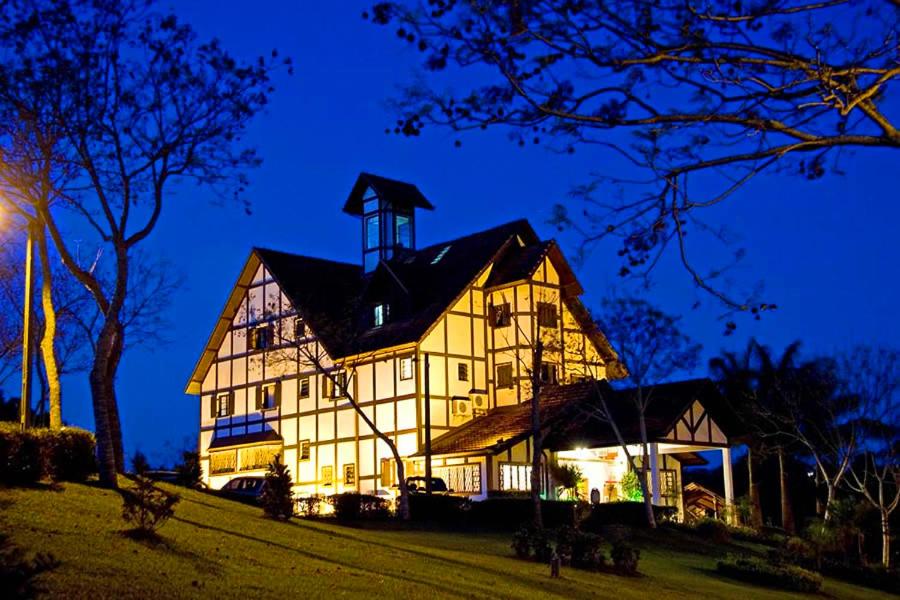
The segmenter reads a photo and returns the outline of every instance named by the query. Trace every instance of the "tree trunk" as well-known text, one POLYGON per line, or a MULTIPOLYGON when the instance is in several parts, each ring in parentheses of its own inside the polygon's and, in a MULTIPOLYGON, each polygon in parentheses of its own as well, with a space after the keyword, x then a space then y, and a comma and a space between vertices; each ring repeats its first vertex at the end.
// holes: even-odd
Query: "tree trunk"
POLYGON ((124 349, 124 331, 120 325, 115 325, 116 333, 114 347, 108 370, 108 375, 110 384, 109 419, 113 447, 115 455, 116 471, 125 474, 125 459, 121 426, 121 421, 118 409, 118 400, 115 388, 115 379, 124 349))
POLYGON ((825 504, 824 511, 823 519, 825 523, 828 523, 832 517, 831 509, 835 495, 835 487, 830 480, 826 479, 827 495, 825 504))
POLYGON ((110 421, 109 407, 114 403, 113 391, 109 374, 109 363, 113 342, 111 330, 111 322, 106 322, 103 327, 98 338, 97 347, 89 377, 95 421, 95 431, 97 450, 98 471, 100 483, 105 487, 117 488, 117 470, 115 446, 110 421))
POLYGON ((822 504, 820 493, 821 481, 821 474, 818 468, 816 468, 815 473, 815 513, 817 517, 822 517, 824 512, 824 508, 822 504))
POLYGON ((639 416, 639 422, 643 456, 642 461, 642 469, 639 479, 643 495, 645 511, 648 525, 651 529, 655 529, 657 525, 654 514, 651 494, 648 488, 646 475, 650 466, 649 463, 648 440, 644 411, 640 409, 639 416))
POLYGON ((890 513, 882 508, 881 513, 882 545, 882 564, 885 569, 889 569, 891 566, 890 519, 890 513))
POLYGON ((542 439, 540 413, 541 368, 543 349, 543 342, 538 340, 535 345, 532 364, 532 393, 531 406, 532 452, 531 493, 533 508, 533 526, 537 529, 543 529, 541 489, 541 475, 542 439))
POLYGON ((38 224, 34 229, 41 268, 41 298, 44 321, 44 330, 40 345, 41 355, 45 373, 48 390, 49 408, 49 427, 53 430, 59 430, 62 426, 61 397, 61 388, 58 361, 55 349, 55 343, 57 327, 57 317, 52 295, 52 274, 47 243, 43 224, 38 224))
POLYGON ((750 506, 750 526, 758 530, 762 527, 763 523, 760 494, 760 483, 756 476, 756 464, 758 452, 754 451, 753 444, 748 444, 747 464, 748 468, 748 483, 750 506))
POLYGON ((785 463, 784 449, 780 446, 777 451, 779 468, 780 490, 782 528, 788 533, 792 535, 796 532, 794 517, 790 498, 789 477, 785 463))

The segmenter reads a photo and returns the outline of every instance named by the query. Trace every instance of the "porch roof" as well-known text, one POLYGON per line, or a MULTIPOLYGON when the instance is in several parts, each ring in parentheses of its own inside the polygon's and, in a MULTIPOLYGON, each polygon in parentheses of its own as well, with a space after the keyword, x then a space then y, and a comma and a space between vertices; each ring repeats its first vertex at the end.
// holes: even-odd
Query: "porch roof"
MULTIPOLYGON (((605 381, 586 381, 565 385, 546 385, 542 388, 540 406, 542 428, 545 432, 544 447, 552 451, 570 450, 585 447, 602 447, 619 445, 611 426, 599 416, 602 396, 626 443, 640 443, 640 430, 636 412, 630 397, 634 390, 615 390, 605 381)), ((495 408, 486 414, 450 431, 432 441, 432 454, 496 454, 531 436, 531 416, 530 401, 519 404, 495 408)), ((705 378, 654 386, 649 392, 652 396, 645 417, 649 441, 672 441, 667 437, 695 402, 700 402, 718 424, 721 417, 723 423, 730 421, 724 413, 724 404, 713 383, 705 378)), ((728 436, 733 429, 729 426, 722 431, 728 436)))

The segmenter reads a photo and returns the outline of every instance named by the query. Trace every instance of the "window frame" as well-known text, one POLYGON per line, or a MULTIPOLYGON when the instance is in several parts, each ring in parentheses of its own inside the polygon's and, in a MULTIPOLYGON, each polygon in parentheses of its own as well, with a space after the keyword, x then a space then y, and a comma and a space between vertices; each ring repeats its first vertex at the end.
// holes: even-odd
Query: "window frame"
POLYGON ((356 463, 346 463, 342 465, 343 483, 344 486, 356 486, 356 463), (351 476, 348 478, 348 474, 351 476))
POLYGON ((273 338, 272 323, 265 323, 250 327, 249 342, 248 346, 251 351, 264 351, 273 348, 273 338), (261 340, 265 340, 264 344, 259 343, 261 340), (263 332, 265 335, 261 336, 259 335, 263 332))
POLYGON ((381 327, 389 321, 390 317, 390 304, 383 301, 382 303, 378 303, 373 306, 373 327, 377 328, 381 327))
POLYGON ((330 372, 326 377, 329 387, 328 399, 335 400, 344 398, 347 396, 341 388, 349 388, 349 379, 345 370, 330 372), (338 386, 336 380, 341 379, 342 386, 338 386))
POLYGON ((514 388, 514 375, 512 367, 512 362, 504 362, 495 364, 495 387, 499 388, 508 389, 514 388), (501 369, 508 369, 509 373, 509 379, 508 383, 501 383, 501 377, 500 375, 501 369))
POLYGON ((320 468, 320 483, 323 487, 327 486, 332 488, 334 485, 334 469, 333 465, 322 465, 320 468), (326 473, 328 473, 328 477, 326 477, 326 473))
POLYGON ((311 445, 309 439, 307 439, 298 441, 298 462, 307 462, 311 460, 311 445))
POLYGON ((540 365, 541 372, 540 373, 540 381, 544 384, 554 385, 559 383, 559 374, 558 365, 553 362, 542 361, 540 365), (545 368, 548 373, 553 374, 549 377, 545 376, 545 368))
POLYGON ((399 380, 404 381, 412 380, 414 376, 415 371, 413 366, 414 362, 413 356, 409 355, 409 356, 400 357, 399 360, 398 370, 399 372, 399 380), (408 374, 404 377, 404 363, 406 363, 409 365, 409 369, 408 374))
POLYGON ((262 411, 274 410, 278 408, 280 404, 280 400, 279 396, 280 392, 279 387, 279 382, 260 383, 259 388, 260 397, 259 404, 259 410, 262 411), (272 394, 271 396, 272 402, 271 406, 267 404, 268 397, 266 389, 272 389, 272 394))
POLYGON ((506 327, 511 325, 511 308, 509 302, 502 302, 504 303, 490 305, 490 326, 493 328, 499 328, 506 327))
POLYGON ((215 418, 225 418, 233 415, 232 408, 231 392, 221 392, 216 395, 216 411, 215 418), (225 409, 223 414, 222 407, 222 402, 223 398, 225 402, 225 409))
POLYGON ((537 310, 537 318, 538 326, 543 327, 554 328, 558 328, 558 313, 556 304, 551 302, 538 301, 536 304, 537 310))
POLYGON ((457 377, 458 381, 469 382, 469 364, 465 362, 459 361, 457 368, 457 377))

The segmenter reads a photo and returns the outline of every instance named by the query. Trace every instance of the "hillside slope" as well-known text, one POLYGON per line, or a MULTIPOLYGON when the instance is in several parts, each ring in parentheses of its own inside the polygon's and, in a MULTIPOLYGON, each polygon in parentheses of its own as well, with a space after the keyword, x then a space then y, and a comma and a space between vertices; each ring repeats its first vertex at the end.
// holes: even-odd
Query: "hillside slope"
MULTIPOLYGON (((320 597, 363 594, 407 598, 480 597, 557 598, 614 597, 618 599, 675 598, 734 598, 751 594, 753 598, 787 598, 791 595, 734 583, 715 575, 713 556, 660 549, 644 549, 641 570, 646 575, 636 579, 564 569, 562 579, 549 579, 547 567, 512 559, 507 535, 364 530, 300 520, 280 524, 263 518, 259 509, 188 490, 178 490, 183 496, 173 519, 160 530, 166 544, 154 548, 122 536, 121 503, 118 494, 90 486, 67 484, 64 491, 32 490, 0 488, 0 530, 7 532, 16 543, 31 551, 52 552, 62 563, 56 570, 42 576, 41 583, 51 597, 270 597, 287 594, 320 597)), ((828 581, 825 590, 831 597, 869 599, 881 597, 873 591, 828 581)))

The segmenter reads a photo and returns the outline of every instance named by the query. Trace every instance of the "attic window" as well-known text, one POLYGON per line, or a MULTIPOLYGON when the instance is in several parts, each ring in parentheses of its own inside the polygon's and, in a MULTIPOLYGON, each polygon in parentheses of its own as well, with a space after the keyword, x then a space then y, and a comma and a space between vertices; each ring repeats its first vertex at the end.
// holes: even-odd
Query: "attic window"
POLYGON ((451 247, 451 245, 447 245, 439 252, 431 262, 432 265, 437 264, 444 257, 451 247))
POLYGON ((388 320, 389 316, 389 305, 384 303, 375 305, 374 310, 373 319, 374 327, 380 327, 388 320))

